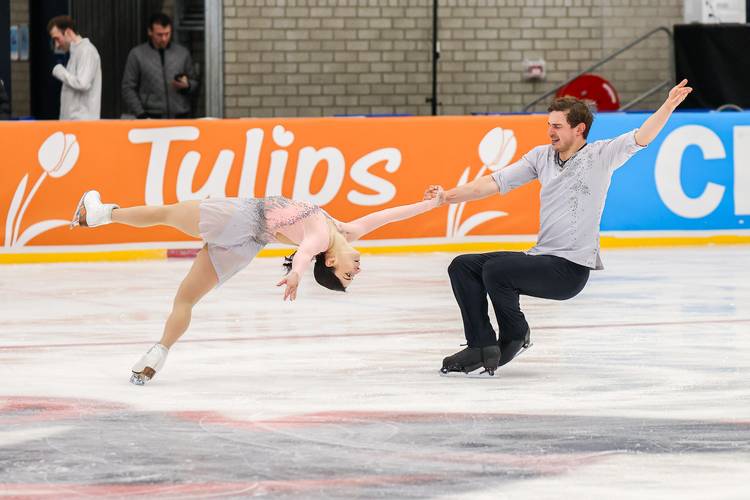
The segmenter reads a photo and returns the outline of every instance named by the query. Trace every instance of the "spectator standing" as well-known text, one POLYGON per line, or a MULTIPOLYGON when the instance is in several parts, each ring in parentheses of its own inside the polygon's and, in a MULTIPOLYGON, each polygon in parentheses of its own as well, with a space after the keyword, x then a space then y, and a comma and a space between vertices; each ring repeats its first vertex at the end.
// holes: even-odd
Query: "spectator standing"
POLYGON ((49 22, 47 28, 50 36, 54 43, 55 48, 71 54, 66 66, 57 63, 52 71, 52 75, 62 82, 60 105, 60 120, 95 120, 100 118, 102 76, 100 56, 96 48, 88 38, 82 38, 77 31, 74 20, 70 17, 65 15, 52 18, 49 22))
POLYGON ((196 92, 199 84, 195 76, 189 51, 172 40, 172 19, 164 13, 156 13, 149 19, 148 41, 133 48, 128 55, 122 82, 122 96, 129 111, 138 118, 191 118, 191 95, 196 92))

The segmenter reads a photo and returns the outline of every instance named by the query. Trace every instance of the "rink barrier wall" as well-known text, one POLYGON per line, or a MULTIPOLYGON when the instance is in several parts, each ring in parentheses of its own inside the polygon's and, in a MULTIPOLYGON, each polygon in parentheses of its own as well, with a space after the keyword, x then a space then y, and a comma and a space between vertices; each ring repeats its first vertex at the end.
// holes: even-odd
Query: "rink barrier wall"
MULTIPOLYGON (((351 220, 377 210, 420 200, 427 184, 441 184, 448 189, 512 164, 534 146, 547 143, 546 115, 501 115, 489 116, 211 120, 59 122, 0 122, 5 167, 0 171, 0 263, 153 259, 192 254, 199 243, 175 230, 163 227, 142 229, 113 225, 91 230, 68 230, 68 222, 81 195, 87 189, 99 189, 105 201, 126 205, 159 205, 206 197, 284 195, 317 203, 338 220, 351 220)), ((676 113, 656 140, 615 172, 601 222, 603 248, 627 247, 750 243, 750 233, 744 223, 750 213, 750 113, 676 113)), ((539 186, 535 181, 506 195, 459 205, 444 206, 418 217, 379 228, 356 245, 365 253, 520 250, 532 247, 538 226, 539 186)), ((597 115, 589 142, 633 131, 648 115, 612 113, 597 115)), ((260 256, 287 255, 290 250, 269 246, 260 256)))
MULTIPOLYGON (((195 257, 199 248, 158 249, 146 250, 122 250, 86 251, 84 247, 80 247, 80 251, 21 253, 12 253, 0 254, 0 264, 50 263, 61 262, 133 261, 138 260, 159 260, 195 257)), ((399 244, 395 242, 378 246, 355 246, 360 253, 369 255, 438 252, 464 252, 468 253, 502 251, 525 251, 533 246, 534 240, 511 242, 480 242, 417 244, 399 244)), ((601 248, 606 249, 721 245, 750 245, 750 235, 714 235, 712 236, 672 237, 655 237, 601 236, 601 248)), ((292 247, 264 249, 258 254, 258 258, 281 257, 290 255, 294 250, 292 247)))

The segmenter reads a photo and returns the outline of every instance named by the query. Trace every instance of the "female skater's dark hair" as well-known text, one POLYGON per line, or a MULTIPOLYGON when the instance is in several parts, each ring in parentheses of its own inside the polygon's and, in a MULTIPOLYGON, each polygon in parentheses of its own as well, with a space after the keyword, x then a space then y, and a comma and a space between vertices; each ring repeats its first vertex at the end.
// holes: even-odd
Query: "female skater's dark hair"
MULTIPOLYGON (((322 286, 331 290, 345 292, 346 290, 341 281, 334 273, 334 268, 325 265, 325 252, 321 252, 315 256, 315 262, 313 272, 316 281, 322 286)), ((296 251, 290 255, 284 258, 283 266, 286 270, 286 275, 292 270, 292 261, 296 251)))

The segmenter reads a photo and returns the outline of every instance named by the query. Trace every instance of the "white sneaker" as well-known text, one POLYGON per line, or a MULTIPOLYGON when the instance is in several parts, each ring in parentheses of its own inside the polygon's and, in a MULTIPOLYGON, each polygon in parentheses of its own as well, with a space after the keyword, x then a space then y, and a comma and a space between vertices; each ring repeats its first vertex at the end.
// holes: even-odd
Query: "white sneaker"
POLYGON ((115 204, 103 204, 98 191, 93 190, 85 192, 79 202, 70 225, 71 228, 78 226, 89 227, 94 227, 112 223, 112 210, 120 207, 115 204))
POLYGON ((143 385, 154 377, 156 373, 164 366, 168 353, 168 348, 158 343, 152 346, 139 360, 133 367, 130 382, 136 385, 143 385))

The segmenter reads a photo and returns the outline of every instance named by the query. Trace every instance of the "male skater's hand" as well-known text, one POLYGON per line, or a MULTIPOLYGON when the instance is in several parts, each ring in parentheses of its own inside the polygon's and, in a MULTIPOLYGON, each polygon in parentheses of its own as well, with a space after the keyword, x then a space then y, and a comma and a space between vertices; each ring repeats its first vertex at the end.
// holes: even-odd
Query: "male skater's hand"
POLYGON ((298 274, 296 272, 292 271, 276 285, 279 286, 286 285, 283 300, 287 300, 288 297, 290 301, 296 300, 296 294, 300 279, 298 274))
POLYGON ((677 108, 684 100, 687 96, 693 90, 691 87, 687 87, 688 79, 683 79, 680 83, 671 89, 669 93, 665 103, 673 110, 677 108))
POLYGON ((638 145, 645 147, 655 139, 666 123, 671 115, 693 89, 686 86, 689 80, 683 79, 680 83, 671 89, 666 99, 660 108, 655 112, 649 116, 637 130, 635 134, 635 140, 638 145))
POLYGON ((430 185, 427 189, 424 194, 423 200, 435 200, 435 207, 439 207, 445 203, 445 194, 444 190, 442 186, 436 185, 430 185))

